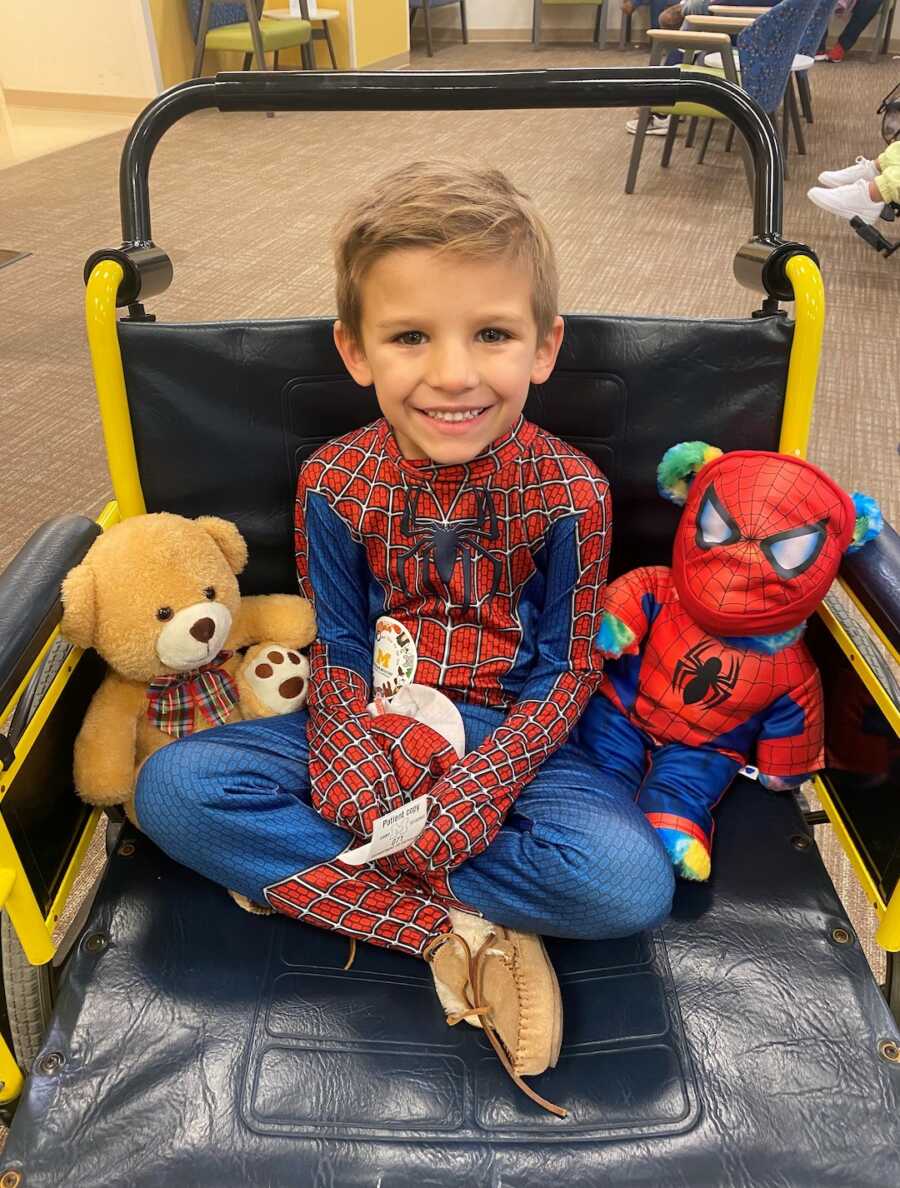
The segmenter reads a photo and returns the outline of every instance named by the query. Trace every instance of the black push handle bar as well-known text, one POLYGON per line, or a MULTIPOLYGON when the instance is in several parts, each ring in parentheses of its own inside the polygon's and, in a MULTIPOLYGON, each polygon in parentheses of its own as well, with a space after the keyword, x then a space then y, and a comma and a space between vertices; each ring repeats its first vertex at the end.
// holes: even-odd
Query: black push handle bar
POLYGON ((148 175, 152 152, 167 129, 189 113, 213 107, 223 111, 394 111, 638 107, 663 107, 683 102, 707 105, 732 121, 748 145, 754 169, 752 238, 737 254, 734 271, 740 283, 786 301, 793 293, 783 270, 788 258, 799 253, 815 258, 809 248, 782 240, 783 176, 781 149, 770 119, 747 93, 725 79, 682 71, 676 67, 645 67, 481 72, 455 71, 391 72, 256 72, 226 73, 180 83, 153 100, 135 122, 124 148, 120 171, 120 201, 124 244, 122 249, 95 253, 88 262, 90 268, 102 258, 119 258, 126 267, 119 305, 161 292, 171 280, 171 263, 151 239, 148 175))

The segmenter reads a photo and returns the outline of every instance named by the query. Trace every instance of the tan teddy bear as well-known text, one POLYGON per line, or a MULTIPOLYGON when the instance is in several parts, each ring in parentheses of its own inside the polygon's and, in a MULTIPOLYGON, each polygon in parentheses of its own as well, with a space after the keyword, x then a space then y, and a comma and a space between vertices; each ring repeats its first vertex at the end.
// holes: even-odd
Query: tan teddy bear
POLYGON ((234 524, 211 516, 190 520, 167 512, 131 517, 107 530, 64 580, 62 634, 79 647, 93 646, 108 664, 108 672, 90 704, 74 748, 75 787, 82 799, 99 806, 123 805, 134 822, 132 801, 137 771, 144 759, 171 740, 222 723, 292 711, 305 702, 309 669, 298 649, 315 638, 315 622, 311 604, 298 596, 279 594, 241 598, 236 578, 247 562, 246 544, 234 524), (234 650, 255 644, 243 658, 234 650))

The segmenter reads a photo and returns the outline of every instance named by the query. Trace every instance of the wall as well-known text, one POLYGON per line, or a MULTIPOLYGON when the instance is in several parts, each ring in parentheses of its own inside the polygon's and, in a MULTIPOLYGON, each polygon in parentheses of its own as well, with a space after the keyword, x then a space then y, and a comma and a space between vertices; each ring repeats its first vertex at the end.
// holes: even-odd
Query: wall
POLYGON ((159 70, 150 25, 147 0, 36 0, 25 3, 0 0, 0 85, 9 93, 44 93, 49 96, 98 97, 111 103, 136 101, 138 108, 159 90, 159 70))

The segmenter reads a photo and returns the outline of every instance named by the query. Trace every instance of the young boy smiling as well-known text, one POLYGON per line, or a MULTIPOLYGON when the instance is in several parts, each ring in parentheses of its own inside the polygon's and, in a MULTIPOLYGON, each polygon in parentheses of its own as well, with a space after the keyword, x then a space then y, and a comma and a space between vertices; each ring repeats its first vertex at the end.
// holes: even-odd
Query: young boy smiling
POLYGON ((296 552, 300 589, 315 605, 320 635, 312 647, 309 710, 197 734, 157 753, 142 771, 135 803, 141 826, 172 856, 218 882, 291 917, 427 959, 450 1025, 464 1019, 484 1030, 517 1083, 556 1064, 563 1032, 559 986, 539 936, 596 938, 626 935, 657 924, 668 913, 673 888, 672 863, 627 791, 608 783, 570 736, 603 675, 593 641, 599 628, 610 538, 608 483, 588 458, 522 417, 529 388, 551 374, 563 338, 552 245, 534 205, 499 172, 421 162, 390 173, 347 213, 337 230, 337 349, 355 381, 374 386, 382 418, 319 449, 300 471, 296 508, 296 552), (399 688, 449 697, 449 716, 461 720, 465 744, 454 748, 440 729, 390 706, 399 688), (382 818, 406 805, 423 809, 399 847, 362 863, 344 852, 369 843, 382 818))

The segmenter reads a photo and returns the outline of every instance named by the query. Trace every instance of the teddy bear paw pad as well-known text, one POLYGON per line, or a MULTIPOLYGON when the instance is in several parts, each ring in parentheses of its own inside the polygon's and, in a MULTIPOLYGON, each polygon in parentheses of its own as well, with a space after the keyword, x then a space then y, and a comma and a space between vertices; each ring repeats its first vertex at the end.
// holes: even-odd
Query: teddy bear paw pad
POLYGON ((306 703, 308 692, 309 666, 307 659, 299 651, 274 645, 266 645, 251 658, 245 671, 245 678, 259 701, 273 712, 278 714, 289 713, 301 708, 306 703))

